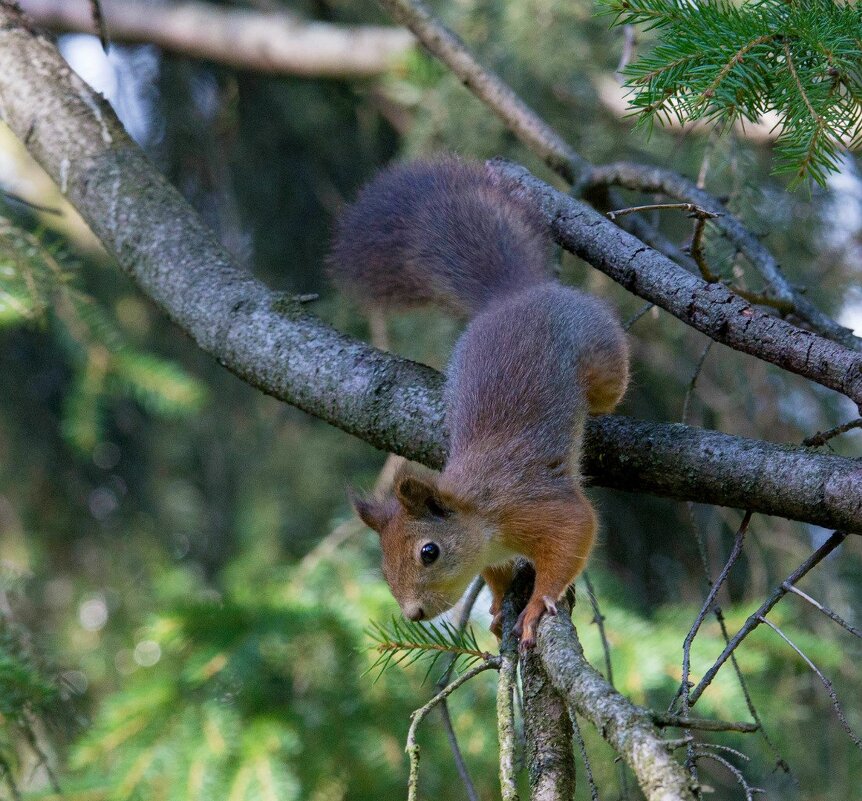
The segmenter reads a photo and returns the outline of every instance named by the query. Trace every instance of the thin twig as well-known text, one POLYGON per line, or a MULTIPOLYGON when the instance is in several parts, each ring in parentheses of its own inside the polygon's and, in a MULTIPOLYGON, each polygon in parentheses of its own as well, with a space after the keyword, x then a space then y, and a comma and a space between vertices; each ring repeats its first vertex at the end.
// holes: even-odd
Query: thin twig
POLYGON ((753 801, 754 794, 763 794, 765 791, 759 788, 751 787, 746 780, 742 771, 726 759, 716 754, 700 750, 695 753, 695 759, 710 759, 722 765, 730 771, 744 790, 746 801, 753 801))
POLYGON ((690 650, 694 639, 706 615, 711 608, 719 591, 724 584, 730 571, 736 563, 741 555, 745 537, 752 515, 752 511, 747 511, 744 516, 737 531, 731 551, 727 561, 717 579, 713 584, 702 607, 684 641, 683 650, 682 677, 679 689, 671 705, 671 711, 677 699, 681 697, 682 701, 681 709, 683 717, 687 716, 690 708, 689 701, 690 650))
POLYGON ((625 331, 629 331, 635 323, 656 306, 651 302, 647 302, 633 315, 623 323, 623 328, 625 331))
MULTIPOLYGON (((574 735, 578 743, 584 765, 590 791, 590 797, 591 801, 599 801, 598 789, 592 772, 591 763, 586 749, 586 745, 575 714, 571 714, 570 717, 574 735)), ((625 766, 620 762, 620 766, 624 770, 625 766)))
POLYGON ((458 742, 451 718, 447 702, 444 698, 439 705, 440 714, 456 768, 463 784, 469 801, 478 801, 479 797, 471 777, 458 742))
POLYGON ((440 703, 466 682, 483 672, 490 669, 500 669, 501 662, 500 657, 490 656, 481 663, 464 672, 431 699, 424 705, 411 714, 411 722, 408 732, 407 741, 405 749, 410 759, 410 772, 408 786, 408 801, 416 801, 418 796, 418 774, 420 754, 420 748, 416 741, 416 733, 419 725, 430 712, 440 703))
MULTIPOLYGON (((799 781, 792 772, 789 764, 783 757, 767 732, 751 696, 747 683, 734 653, 730 658, 731 664, 748 710, 764 742, 773 754, 776 769, 781 769, 798 787, 799 781)), ((713 611, 720 626, 721 633, 726 645, 731 641, 722 609, 717 605, 713 611)))
POLYGON ((704 364, 713 344, 713 340, 708 340, 696 364, 684 398, 681 418, 681 422, 687 423, 690 404, 690 400, 693 395, 696 384, 702 370, 704 364))
POLYGON ((4 756, 0 755, 0 774, 5 780, 11 794, 13 801, 22 801, 22 795, 16 781, 15 780, 10 766, 7 760, 4 756))
POLYGON ((753 733, 759 729, 758 724, 740 721, 726 721, 687 717, 651 711, 651 718, 656 725, 662 728, 671 727, 704 731, 733 731, 745 733, 753 733))
MULTIPOLYGON (((469 801, 478 801, 479 797, 474 784, 470 775, 456 736, 449 711, 447 699, 443 699, 440 703, 440 712, 455 765, 466 791, 469 801)), ((484 586, 484 580, 477 576, 473 581, 464 596, 457 625, 458 632, 463 633, 469 620, 474 605, 479 594, 484 586)), ((458 656, 454 654, 449 657, 443 673, 437 683, 438 691, 442 690, 449 681, 458 656)))
POLYGON ((622 82, 624 79, 623 72, 631 61, 634 55, 637 44, 636 32, 633 24, 627 24, 622 27, 624 38, 623 47, 619 61, 615 71, 615 76, 622 82))
MULTIPOLYGON (((790 776, 796 782, 789 765, 772 741, 765 728, 750 693, 746 680, 736 659, 735 653, 731 653, 730 658, 731 664, 748 710, 763 740, 772 753, 777 767, 790 776)), ((700 528, 695 518, 693 504, 689 501, 686 505, 688 511, 690 522, 696 541, 705 579, 709 588, 713 586, 708 559, 700 528)), ((719 625, 721 633, 726 645, 730 643, 730 638, 723 612, 719 604, 714 604, 713 613, 719 625)))
POLYGON ((62 788, 55 772, 50 763, 48 756, 40 745, 35 731, 30 720, 25 720, 19 728, 22 730, 29 745, 36 756, 38 761, 36 767, 40 766, 44 768, 50 785, 56 794, 62 794, 62 788))
POLYGON ((25 206, 34 210, 55 215, 63 215, 62 209, 42 205, 28 200, 6 189, 0 189, 0 193, 5 199, 25 206))
MULTIPOLYGON (((464 595, 461 606, 459 617, 456 625, 456 629, 459 633, 463 633, 466 627, 479 594, 485 585, 485 583, 481 576, 477 576, 473 580, 464 595)), ((444 671, 437 683, 437 689, 440 690, 449 682, 458 655, 453 653, 445 664, 444 671)))
POLYGON ((862 741, 849 724, 838 701, 837 695, 831 682, 804 653, 799 647, 788 638, 779 627, 763 616, 758 616, 759 622, 764 623, 781 637, 803 660, 818 677, 830 696, 835 712, 845 731, 858 749, 862 750, 862 741))
POLYGON ((713 272, 706 259, 703 246, 703 238, 705 230, 706 222, 709 217, 704 214, 697 214, 695 227, 689 249, 691 255, 697 265, 702 277, 708 282, 713 283, 720 280, 720 276, 713 272))
POLYGON ((714 749, 728 752, 740 759, 746 762, 750 762, 751 758, 742 752, 730 746, 724 744, 704 742, 699 743, 699 747, 706 749, 714 749))
POLYGON ((104 52, 108 53, 110 42, 100 0, 89 0, 91 11, 92 20, 104 52))
POLYGON ((729 642, 718 658, 689 695, 690 706, 694 705, 712 681, 719 670, 742 641, 762 622, 763 618, 787 592, 786 586, 795 584, 843 542, 847 535, 843 532, 836 531, 806 560, 783 582, 777 586, 760 608, 749 617, 737 633, 729 642))
POLYGON ((717 217, 722 215, 717 213, 711 212, 692 203, 683 202, 681 203, 660 203, 629 207, 605 212, 606 216, 613 221, 620 217, 631 214, 654 210, 666 210, 670 209, 687 211, 698 219, 706 220, 717 217))
MULTIPOLYGON (((606 670, 605 675, 611 687, 615 687, 613 675, 610 647, 604 623, 605 617, 601 612, 592 583, 586 570, 583 577, 591 607, 594 615, 592 622, 597 625, 603 650, 606 670)), ((627 799, 629 796, 627 775, 625 771, 625 765, 620 761, 618 765, 621 799, 627 799)), ((587 764, 588 775, 592 781, 588 762, 587 764)), ((586 758, 585 746, 582 746, 584 752, 585 762, 586 758)), ((576 733, 580 738, 580 733, 576 728, 576 733)))
POLYGON ((861 631, 847 622, 836 613, 829 608, 824 606, 806 593, 795 586, 788 585, 784 588, 799 596, 856 637, 862 638, 862 631, 861 631))
POLYGON ((862 428, 862 417, 860 417, 840 425, 834 427, 824 432, 818 432, 802 441, 802 445, 808 447, 815 447, 823 445, 831 439, 852 429, 858 428, 862 428))
POLYGON ((499 740, 499 773, 502 801, 519 801, 516 779, 515 756, 516 750, 515 745, 516 741, 514 719, 513 695, 516 682, 516 675, 518 659, 517 652, 511 649, 501 650, 497 702, 497 721, 499 740))
POLYGON ((734 293, 750 303, 757 305, 763 305, 775 309, 783 315, 787 315, 798 311, 792 301, 774 297, 762 291, 754 291, 735 286, 729 279, 722 282, 734 293))
POLYGON ((593 613, 593 619, 591 622, 597 625, 603 650, 606 670, 605 675, 612 688, 614 684, 610 650, 610 647, 604 624, 605 618, 600 610, 593 586, 590 580, 588 573, 584 572, 582 576, 584 581, 590 603, 593 613))

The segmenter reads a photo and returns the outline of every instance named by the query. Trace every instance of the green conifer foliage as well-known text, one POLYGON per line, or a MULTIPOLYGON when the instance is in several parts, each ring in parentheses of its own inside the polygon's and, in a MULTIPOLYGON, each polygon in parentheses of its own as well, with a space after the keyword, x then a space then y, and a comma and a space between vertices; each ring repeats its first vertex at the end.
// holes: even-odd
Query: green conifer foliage
POLYGON ((755 0, 736 4, 723 0, 695 4, 686 0, 610 0, 606 4, 618 25, 631 24, 658 30, 658 44, 626 69, 627 85, 632 91, 631 106, 644 124, 675 119, 684 122, 700 119, 728 122, 739 118, 754 122, 770 111, 780 120, 775 172, 791 174, 794 185, 809 177, 822 185, 830 172, 837 170, 841 153, 860 144, 862 116, 862 5, 830 0, 755 0))
POLYGON ((165 417, 180 416, 198 410, 204 398, 203 385, 174 363, 132 345, 105 307, 82 288, 80 265, 61 248, 45 241, 41 233, 29 231, 0 214, 0 328, 26 324, 43 324, 50 327, 65 350, 73 370, 71 386, 63 401, 62 430, 70 446, 83 453, 89 452, 103 436, 105 406, 113 398, 132 397, 151 414, 165 417))

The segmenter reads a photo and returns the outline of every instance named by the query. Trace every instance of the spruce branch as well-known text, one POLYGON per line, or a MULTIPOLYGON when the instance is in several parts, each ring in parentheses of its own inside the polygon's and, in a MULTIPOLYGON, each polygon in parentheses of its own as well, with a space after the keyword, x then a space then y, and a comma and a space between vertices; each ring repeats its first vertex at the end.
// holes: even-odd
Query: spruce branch
POLYGON ((371 648, 379 655, 365 674, 379 669, 375 682, 389 668, 398 664, 409 665, 423 659, 429 660, 426 679, 440 657, 449 654, 451 661, 446 670, 459 663, 462 670, 468 668, 478 661, 491 659, 491 655, 480 648, 472 628, 459 629, 445 619, 440 622, 424 624, 393 617, 387 625, 372 621, 366 633, 374 643, 371 648))
POLYGON ((654 49, 628 66, 624 72, 631 94, 630 107, 644 125, 676 119, 681 123, 702 119, 723 123, 739 118, 754 122, 771 110, 780 120, 775 173, 790 173, 792 186, 809 177, 822 185, 830 173, 838 170, 843 150, 858 146, 862 137, 862 66, 858 32, 862 23, 862 9, 859 5, 831 0, 791 3, 780 0, 746 0, 738 5, 724 0, 693 4, 676 0, 605 0, 616 25, 640 25, 658 31, 654 49))

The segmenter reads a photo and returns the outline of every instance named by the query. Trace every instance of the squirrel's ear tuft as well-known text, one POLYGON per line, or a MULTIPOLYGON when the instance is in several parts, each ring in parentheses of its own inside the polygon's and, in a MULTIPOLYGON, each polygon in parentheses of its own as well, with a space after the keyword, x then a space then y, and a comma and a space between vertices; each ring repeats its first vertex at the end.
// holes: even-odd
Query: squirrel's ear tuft
POLYGON ((363 496, 355 493, 352 489, 347 491, 351 502, 361 521, 370 528, 380 534, 395 512, 393 500, 392 498, 382 500, 363 496))
POLYGON ((447 504, 442 500, 436 486, 425 478, 410 474, 405 474, 396 478, 394 489, 395 495, 407 513, 415 517, 446 517, 451 511, 447 504))

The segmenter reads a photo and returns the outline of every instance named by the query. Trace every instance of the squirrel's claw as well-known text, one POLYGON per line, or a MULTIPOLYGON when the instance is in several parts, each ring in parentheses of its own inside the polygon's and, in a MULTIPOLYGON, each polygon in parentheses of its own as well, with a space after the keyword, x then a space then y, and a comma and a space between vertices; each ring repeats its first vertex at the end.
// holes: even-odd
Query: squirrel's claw
POLYGON ((519 652, 524 653, 534 647, 536 642, 536 627, 544 614, 557 615, 556 601, 551 596, 543 596, 539 598, 532 598, 520 615, 513 632, 519 640, 519 652))

